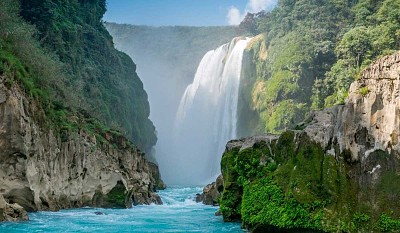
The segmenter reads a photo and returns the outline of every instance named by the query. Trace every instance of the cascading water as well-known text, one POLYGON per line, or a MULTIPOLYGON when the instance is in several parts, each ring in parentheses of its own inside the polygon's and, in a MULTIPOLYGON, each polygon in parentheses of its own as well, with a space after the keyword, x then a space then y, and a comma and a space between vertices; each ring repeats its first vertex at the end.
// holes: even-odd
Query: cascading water
POLYGON ((203 184, 209 182, 213 179, 220 173, 219 164, 226 142, 231 139, 236 138, 237 110, 243 52, 251 38, 235 38, 229 43, 207 53, 200 62, 193 83, 188 86, 181 100, 178 110, 173 134, 174 140, 173 147, 168 156, 174 169, 169 169, 163 173, 163 177, 168 181, 171 176, 175 182, 185 184, 203 184))
POLYGON ((197 193, 201 192, 202 187, 180 187, 175 186, 159 192, 164 205, 140 205, 130 209, 110 209, 92 208, 70 209, 57 212, 41 212, 29 213, 30 221, 19 223, 0 223, 0 232, 14 233, 45 232, 63 233, 68 232, 96 233, 101 232, 113 233, 128 232, 138 232, 142 233, 147 232, 200 232, 239 233, 244 232, 241 228, 239 223, 224 223, 221 216, 215 217, 214 214, 218 209, 217 207, 204 205, 200 203, 196 203, 194 199, 197 193))

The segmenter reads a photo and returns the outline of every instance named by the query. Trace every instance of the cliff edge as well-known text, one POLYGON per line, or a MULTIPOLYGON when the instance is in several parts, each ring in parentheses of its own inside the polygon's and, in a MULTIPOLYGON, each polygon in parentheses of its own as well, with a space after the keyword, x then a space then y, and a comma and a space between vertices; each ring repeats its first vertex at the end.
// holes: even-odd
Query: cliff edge
POLYGON ((268 231, 287 232, 315 231, 322 232, 400 232, 400 143, 399 139, 400 123, 400 85, 400 51, 392 55, 379 59, 363 71, 361 77, 352 84, 345 104, 314 113, 303 124, 298 126, 298 130, 288 131, 278 136, 268 135, 246 138, 228 142, 221 163, 222 173, 224 180, 224 189, 220 201, 221 211, 225 221, 242 220, 244 226, 254 232, 264 232, 268 231))

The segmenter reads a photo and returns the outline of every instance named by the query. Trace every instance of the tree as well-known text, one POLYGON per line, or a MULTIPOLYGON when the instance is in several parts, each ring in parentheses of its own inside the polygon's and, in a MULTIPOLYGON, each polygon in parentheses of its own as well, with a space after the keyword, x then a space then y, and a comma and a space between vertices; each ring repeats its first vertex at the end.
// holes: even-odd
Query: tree
POLYGON ((241 23, 239 24, 239 28, 240 34, 249 34, 254 35, 258 34, 257 25, 255 18, 255 14, 249 13, 247 13, 245 17, 241 23))
POLYGON ((360 67, 363 61, 367 55, 366 53, 371 49, 371 34, 367 27, 363 26, 359 26, 351 29, 345 34, 340 42, 336 48, 336 52, 339 58, 345 59, 350 62, 348 63, 357 67, 360 67))

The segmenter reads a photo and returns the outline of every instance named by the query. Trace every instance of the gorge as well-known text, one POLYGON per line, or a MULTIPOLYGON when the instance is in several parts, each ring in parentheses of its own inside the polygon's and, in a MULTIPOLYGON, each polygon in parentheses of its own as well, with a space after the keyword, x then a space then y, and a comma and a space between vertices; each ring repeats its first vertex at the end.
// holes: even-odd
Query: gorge
MULTIPOLYGON (((250 12, 255 8, 255 0, 248 0, 243 13, 234 6, 229 7, 229 14, 236 11, 242 22, 235 26, 146 26, 112 23, 103 18, 107 7, 113 7, 116 2, 101 0, 45 0, 41 1, 5 0, 0 3, 0 222, 0 232, 64 231, 77 232, 177 232, 400 232, 399 144, 400 16, 400 2, 396 0, 373 1, 367 0, 277 1, 271 11, 250 12)), ((121 4, 156 7, 144 14, 154 17, 168 1, 157 4, 134 1, 117 1, 121 4)), ((203 10, 217 3, 206 0, 196 10, 203 10)), ((178 11, 186 5, 173 5, 178 11)), ((158 16, 170 15, 166 11, 158 16)))
MULTIPOLYGON (((217 117, 224 117, 216 115, 222 105, 222 98, 228 94, 226 90, 219 90, 219 85, 232 85, 238 88, 238 79, 240 75, 241 52, 236 50, 234 57, 240 61, 232 61, 235 75, 223 74, 225 59, 230 56, 236 40, 219 48, 219 46, 232 40, 236 33, 234 27, 152 27, 106 23, 105 25, 112 35, 117 47, 131 56, 138 63, 138 71, 150 96, 149 100, 151 108, 150 120, 151 118, 157 128, 158 140, 153 153, 159 165, 165 181, 170 184, 203 185, 215 178, 211 171, 206 171, 208 165, 212 165, 214 171, 219 170, 218 159, 213 157, 217 154, 221 154, 226 141, 231 135, 217 142, 208 135, 207 130, 214 132, 212 137, 219 137, 217 129, 221 123, 215 122, 217 117), (161 41, 151 39, 160 36, 167 37, 161 41), (192 101, 194 101, 195 109, 189 110, 192 101), (228 78, 237 79, 234 83, 227 81, 228 78), (183 113, 187 111, 190 116, 184 118, 183 113), (194 116, 200 111, 205 115, 194 116), (186 90, 188 85, 192 86, 191 91, 186 90), (198 90, 197 96, 182 97, 186 95, 195 95, 198 90), (210 120, 215 123, 208 124, 210 120), (189 98, 186 103, 184 98, 189 98), (209 88, 211 93, 207 94, 209 88)), ((225 87, 225 89, 234 90, 234 87, 225 87)))

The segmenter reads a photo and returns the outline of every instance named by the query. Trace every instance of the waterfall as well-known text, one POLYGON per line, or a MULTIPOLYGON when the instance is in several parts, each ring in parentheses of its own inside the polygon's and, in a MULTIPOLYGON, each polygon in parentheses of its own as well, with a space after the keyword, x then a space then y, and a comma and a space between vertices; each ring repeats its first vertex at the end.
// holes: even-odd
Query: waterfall
POLYGON ((168 177, 170 175, 175 176, 174 180, 179 183, 194 184, 203 184, 212 180, 220 173, 220 160, 226 144, 228 140, 236 138, 237 111, 239 87, 243 53, 250 39, 235 38, 229 43, 221 46, 215 50, 207 52, 199 64, 193 83, 187 87, 181 100, 176 117, 173 135, 174 142, 169 157, 171 160, 171 165, 176 169, 169 169, 171 174, 164 174, 168 177))

